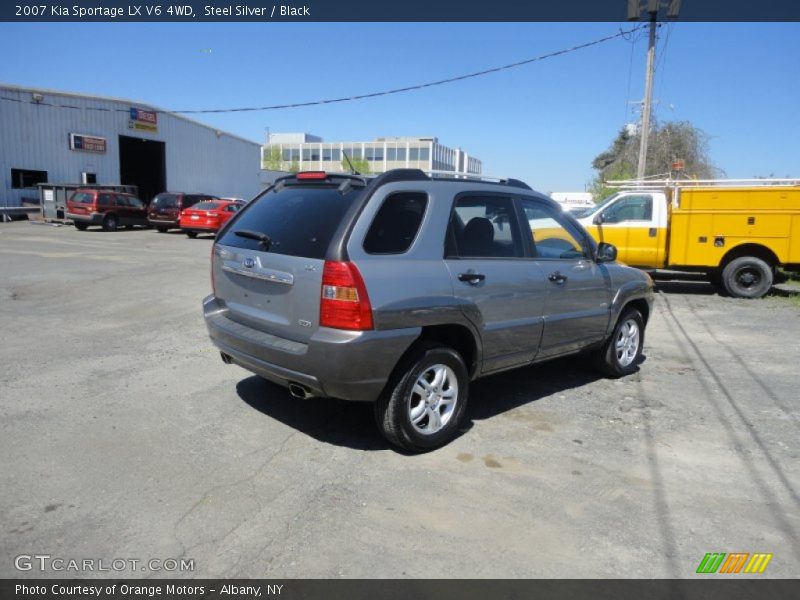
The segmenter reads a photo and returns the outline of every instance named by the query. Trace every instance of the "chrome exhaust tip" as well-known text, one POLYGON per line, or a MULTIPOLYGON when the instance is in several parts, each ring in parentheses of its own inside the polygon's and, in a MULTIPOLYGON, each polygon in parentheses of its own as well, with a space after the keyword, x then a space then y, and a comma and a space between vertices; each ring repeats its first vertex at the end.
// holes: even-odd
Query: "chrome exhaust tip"
POLYGON ((313 397, 313 395, 307 387, 297 383, 290 382, 288 386, 289 391, 292 396, 298 398, 303 399, 307 399, 313 397))

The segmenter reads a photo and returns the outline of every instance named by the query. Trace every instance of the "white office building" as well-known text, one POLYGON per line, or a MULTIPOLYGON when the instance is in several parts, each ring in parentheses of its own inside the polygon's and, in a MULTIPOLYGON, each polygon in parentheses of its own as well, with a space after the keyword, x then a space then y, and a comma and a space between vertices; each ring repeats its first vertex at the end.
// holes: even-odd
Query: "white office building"
POLYGON ((325 142, 322 138, 305 133, 271 133, 269 137, 269 143, 262 147, 262 163, 264 167, 295 171, 300 170, 349 171, 344 155, 353 160, 368 162, 370 173, 379 173, 396 168, 418 168, 424 170, 451 171, 473 174, 482 174, 482 162, 459 148, 450 148, 439 143, 436 137, 380 137, 372 141, 350 142, 325 142))

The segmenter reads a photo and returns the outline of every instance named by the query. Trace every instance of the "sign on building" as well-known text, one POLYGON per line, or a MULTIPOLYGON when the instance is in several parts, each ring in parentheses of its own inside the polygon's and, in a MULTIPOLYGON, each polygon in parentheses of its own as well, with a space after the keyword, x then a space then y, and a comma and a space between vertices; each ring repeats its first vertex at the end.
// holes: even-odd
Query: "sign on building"
POLYGON ((130 113, 129 128, 133 129, 153 132, 157 132, 157 114, 155 111, 151 111, 130 107, 130 113))
POLYGON ((79 150, 87 152, 100 153, 105 153, 107 149, 106 138, 95 136, 90 136, 82 134, 70 133, 69 136, 69 146, 71 150, 79 150))

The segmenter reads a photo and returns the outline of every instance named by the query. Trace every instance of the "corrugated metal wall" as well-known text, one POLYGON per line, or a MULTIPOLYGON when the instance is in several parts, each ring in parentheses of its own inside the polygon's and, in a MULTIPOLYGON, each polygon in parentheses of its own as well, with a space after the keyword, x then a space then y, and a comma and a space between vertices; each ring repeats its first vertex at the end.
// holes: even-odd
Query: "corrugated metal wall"
POLYGON ((23 198, 37 197, 36 189, 12 189, 11 168, 47 171, 50 183, 79 183, 82 171, 97 173, 97 183, 120 183, 119 135, 165 141, 167 188, 171 191, 202 192, 222 196, 252 197, 263 187, 259 180, 260 166, 260 145, 242 139, 175 115, 159 112, 157 133, 129 129, 130 107, 154 110, 151 106, 123 101, 76 96, 54 92, 0 86, 0 97, 11 98, 20 102, 0 99, 0 206, 19 206, 23 198), (69 133, 106 137, 107 147, 104 154, 69 149, 69 133), (34 91, 43 95, 42 104, 31 103, 34 91), (79 108, 63 108, 48 106, 44 103, 75 106, 79 108), (86 110, 86 108, 99 108, 108 110, 86 110))

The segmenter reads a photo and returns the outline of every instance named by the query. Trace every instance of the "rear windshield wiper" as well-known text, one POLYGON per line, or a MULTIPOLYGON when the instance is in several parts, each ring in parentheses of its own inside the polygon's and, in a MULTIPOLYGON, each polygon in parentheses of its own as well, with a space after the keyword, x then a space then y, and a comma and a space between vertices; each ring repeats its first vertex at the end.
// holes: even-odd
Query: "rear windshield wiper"
POLYGON ((235 235, 246 238, 255 240, 267 250, 268 250, 272 244, 272 240, 268 235, 263 233, 250 230, 239 230, 234 232, 235 235))

